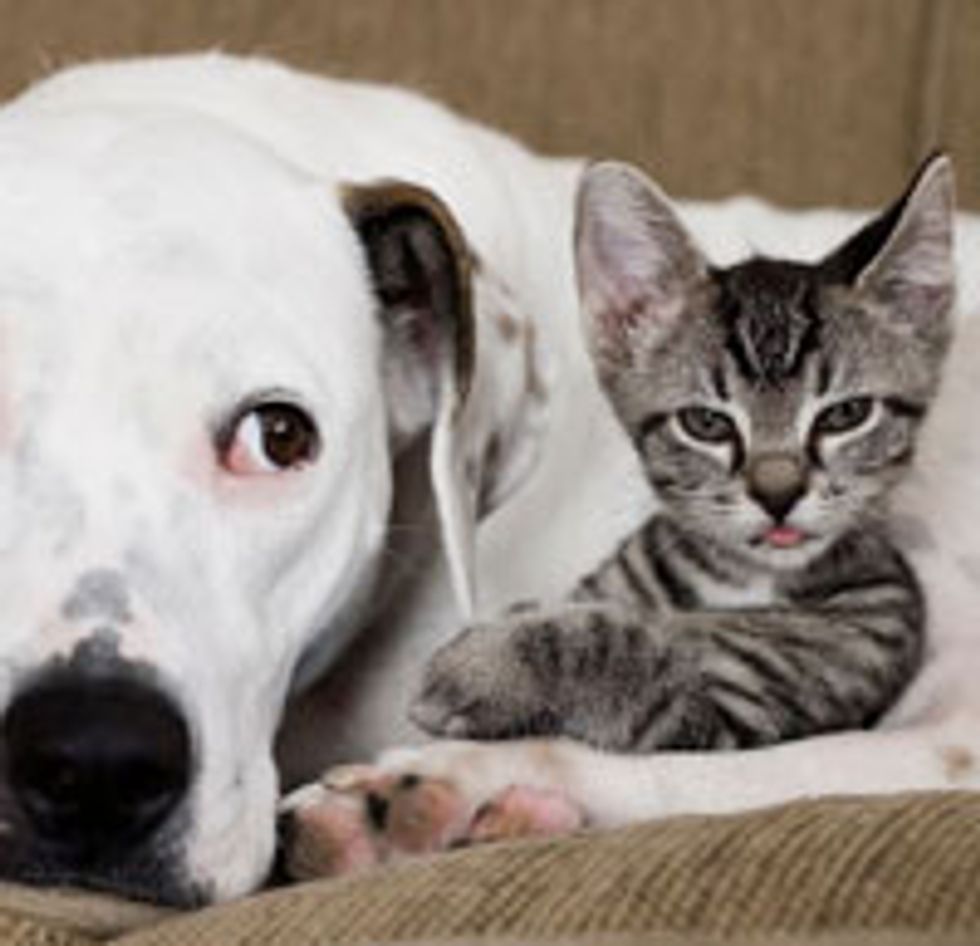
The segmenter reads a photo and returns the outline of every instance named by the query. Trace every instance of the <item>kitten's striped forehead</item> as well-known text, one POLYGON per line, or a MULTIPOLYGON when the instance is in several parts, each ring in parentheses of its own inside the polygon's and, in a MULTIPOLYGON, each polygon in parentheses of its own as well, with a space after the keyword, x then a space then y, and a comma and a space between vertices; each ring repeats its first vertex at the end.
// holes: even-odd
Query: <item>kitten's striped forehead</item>
POLYGON ((714 272, 714 278, 720 292, 715 313, 722 323, 726 347, 744 378, 751 383, 778 386, 800 375, 807 357, 819 344, 819 319, 814 299, 816 287, 814 268, 805 265, 764 259, 755 259, 727 270, 714 272))

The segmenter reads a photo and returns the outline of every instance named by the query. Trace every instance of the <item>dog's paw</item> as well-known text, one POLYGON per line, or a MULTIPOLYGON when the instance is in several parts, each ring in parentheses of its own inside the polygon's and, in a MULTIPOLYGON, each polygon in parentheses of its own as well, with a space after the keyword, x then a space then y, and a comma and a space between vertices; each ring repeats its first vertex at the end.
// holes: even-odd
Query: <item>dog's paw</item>
POLYGON ((544 759, 541 748, 508 753, 509 746, 485 746, 461 743, 442 743, 385 753, 375 765, 342 766, 327 773, 321 782, 289 795, 282 804, 283 819, 281 863, 286 874, 294 879, 332 876, 469 844, 524 837, 563 834, 580 829, 585 823, 584 811, 562 792, 539 782, 548 781, 546 770, 535 771, 535 759, 544 759), (522 761, 507 764, 509 754, 522 761), (529 772, 528 779, 512 779, 529 772))
MULTIPOLYGON (((585 809, 568 794, 573 772, 581 763, 579 755, 583 748, 565 740, 519 740, 503 742, 481 742, 441 740, 414 747, 400 747, 383 752, 375 766, 383 778, 437 783, 451 788, 454 794, 457 813, 467 824, 465 832, 452 840, 465 843, 519 836, 568 833, 587 824, 585 809)), ((340 769, 336 773, 343 784, 350 770, 340 769)))
POLYGON ((319 783, 307 786, 287 797, 280 807, 280 865, 285 874, 296 881, 345 874, 396 860, 449 848, 467 833, 471 818, 456 788, 442 779, 425 779, 408 774, 395 776, 370 766, 356 766, 330 773, 319 783))
POLYGON ((524 616, 515 616, 498 623, 489 623, 469 628, 436 652, 426 668, 420 692, 409 711, 413 722, 429 734, 457 739, 496 739, 520 736, 558 734, 558 716, 550 700, 550 689, 524 655, 526 642, 535 631, 524 616))
POLYGON ((541 837, 569 834, 584 828, 585 818, 583 810, 562 792, 523 786, 513 786, 500 793, 478 809, 471 822, 466 838, 469 843, 482 843, 530 837, 541 837))
POLYGON ((278 823, 280 868, 287 877, 296 881, 349 873, 376 865, 380 860, 380 852, 365 816, 362 800, 351 795, 330 790, 319 784, 313 784, 293 793, 284 800, 280 808, 278 823))

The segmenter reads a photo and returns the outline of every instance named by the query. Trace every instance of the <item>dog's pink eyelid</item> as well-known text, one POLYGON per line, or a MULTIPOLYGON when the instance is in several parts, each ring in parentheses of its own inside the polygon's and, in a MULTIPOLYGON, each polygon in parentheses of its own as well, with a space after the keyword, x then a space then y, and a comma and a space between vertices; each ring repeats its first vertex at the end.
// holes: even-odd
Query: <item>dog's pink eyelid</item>
POLYGON ((273 403, 257 406, 242 415, 235 423, 225 444, 219 446, 220 463, 228 472, 238 476, 266 476, 294 471, 311 464, 319 453, 319 436, 313 421, 305 411, 288 403, 273 403))
POLYGON ((222 458, 222 464, 230 473, 243 476, 252 475, 266 475, 281 472, 279 468, 263 457, 261 442, 261 433, 258 420, 253 412, 240 420, 222 458))

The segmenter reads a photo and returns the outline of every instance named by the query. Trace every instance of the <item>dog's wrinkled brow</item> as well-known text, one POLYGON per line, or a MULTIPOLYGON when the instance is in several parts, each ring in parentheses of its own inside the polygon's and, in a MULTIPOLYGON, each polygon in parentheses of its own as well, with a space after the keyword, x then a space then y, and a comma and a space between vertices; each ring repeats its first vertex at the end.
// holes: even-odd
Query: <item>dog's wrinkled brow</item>
POLYGON ((71 621, 79 621, 93 619, 105 620, 117 624, 128 623, 132 618, 125 578, 120 572, 109 569, 96 569, 84 573, 79 577, 73 589, 62 604, 62 616, 71 621))

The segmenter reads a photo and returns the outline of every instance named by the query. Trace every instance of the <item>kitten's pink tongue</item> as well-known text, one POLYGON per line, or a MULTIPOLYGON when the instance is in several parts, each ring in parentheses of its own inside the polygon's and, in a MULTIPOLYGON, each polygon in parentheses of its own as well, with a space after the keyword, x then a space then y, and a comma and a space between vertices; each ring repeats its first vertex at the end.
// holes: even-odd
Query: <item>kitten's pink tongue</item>
POLYGON ((791 548, 800 544, 804 538, 803 532, 793 527, 787 526, 775 526, 766 532, 766 541, 772 546, 778 548, 791 548))

